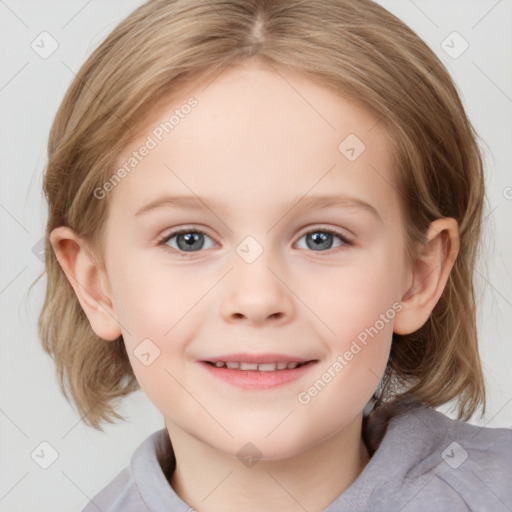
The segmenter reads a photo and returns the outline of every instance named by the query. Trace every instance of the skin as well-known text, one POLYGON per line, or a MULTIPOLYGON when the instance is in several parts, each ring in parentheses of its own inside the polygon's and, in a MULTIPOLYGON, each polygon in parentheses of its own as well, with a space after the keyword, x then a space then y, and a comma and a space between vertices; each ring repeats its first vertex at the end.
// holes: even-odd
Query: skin
POLYGON ((458 250, 457 222, 451 218, 433 221, 418 260, 408 267, 404 256, 403 217, 399 205, 389 141, 381 125, 371 115, 333 92, 300 76, 272 70, 254 62, 223 73, 210 83, 199 83, 180 92, 146 120, 141 136, 118 159, 120 166, 161 121, 193 95, 199 105, 174 128, 104 200, 111 201, 104 248, 105 270, 95 265, 85 242, 67 226, 53 230, 50 242, 95 332, 108 342, 122 334, 135 375, 143 391, 164 416, 178 465, 169 481, 180 497, 198 511, 232 510, 265 511, 323 510, 356 480, 369 459, 361 435, 362 410, 374 392, 386 367, 393 331, 405 335, 423 326, 442 293, 458 250), (211 376, 197 361, 208 357, 239 352, 289 354, 318 361, 299 380, 273 390, 240 390, 211 376), (402 308, 307 405, 298 402, 298 395, 310 387, 366 327, 372 326, 395 304, 402 308), (377 209, 377 216, 362 208, 336 206, 306 210, 297 202, 304 196, 342 194, 358 197, 377 209), (204 210, 164 207, 136 217, 137 210, 165 194, 197 194, 208 207, 204 210), (176 237, 160 246, 157 240, 181 227, 205 231, 204 245, 182 257, 176 237), (335 229, 354 243, 350 245, 327 235, 331 248, 316 249, 306 241, 323 228, 335 229), (365 152, 351 162, 337 148, 348 134, 354 134, 366 144, 365 152), (161 353, 148 367, 133 354, 137 346, 148 337, 161 353), (253 237, 263 252, 249 264, 236 251, 247 236, 253 237), (236 455, 248 441, 257 447, 262 459, 249 468, 236 455))

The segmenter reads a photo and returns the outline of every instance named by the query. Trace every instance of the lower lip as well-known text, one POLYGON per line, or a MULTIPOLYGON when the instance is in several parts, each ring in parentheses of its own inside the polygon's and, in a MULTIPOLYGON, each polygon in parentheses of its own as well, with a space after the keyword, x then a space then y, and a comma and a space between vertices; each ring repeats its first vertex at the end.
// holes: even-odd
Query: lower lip
POLYGON ((297 368, 270 372, 265 372, 254 370, 235 370, 224 367, 217 367, 204 362, 199 362, 210 374, 236 387, 253 390, 261 390, 272 389, 290 383, 299 379, 315 365, 315 361, 311 361, 297 368))

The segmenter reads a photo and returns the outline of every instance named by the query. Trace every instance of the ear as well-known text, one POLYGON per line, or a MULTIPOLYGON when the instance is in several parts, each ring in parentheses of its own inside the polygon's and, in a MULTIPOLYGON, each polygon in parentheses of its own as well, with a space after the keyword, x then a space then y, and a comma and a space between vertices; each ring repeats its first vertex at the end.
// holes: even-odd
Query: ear
POLYGON ((109 283, 105 271, 101 270, 91 256, 92 252, 86 242, 69 227, 61 226, 53 230, 50 235, 50 241, 59 263, 71 285, 95 333, 103 339, 113 341, 121 335, 121 329, 113 307, 109 283))
POLYGON ((411 269, 406 290, 401 300, 402 308, 395 317, 393 331, 401 335, 409 334, 421 328, 427 321, 431 313, 441 296, 459 251, 459 238, 457 221, 452 218, 441 218, 432 222, 426 235, 427 239, 411 269))

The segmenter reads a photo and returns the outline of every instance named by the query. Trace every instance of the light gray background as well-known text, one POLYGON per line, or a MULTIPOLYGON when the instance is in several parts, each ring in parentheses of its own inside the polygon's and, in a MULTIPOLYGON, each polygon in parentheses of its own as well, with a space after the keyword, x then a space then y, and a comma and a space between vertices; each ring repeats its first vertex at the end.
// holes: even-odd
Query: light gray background
MULTIPOLYGON (((143 2, 136 0, 70 0, 52 1, 0 0, 0 136, 1 152, 0 221, 2 242, 0 288, 1 333, 2 337, 0 427, 0 511, 48 512, 79 510, 125 466, 134 450, 150 433, 165 426, 160 413, 140 391, 127 398, 120 411, 130 421, 105 427, 105 434, 87 427, 59 392, 52 360, 41 349, 37 334, 37 322, 46 282, 43 277, 29 296, 28 287, 44 268, 37 251, 45 229, 46 207, 41 190, 48 132, 59 104, 74 75, 90 53, 121 19, 143 2), (30 46, 44 30, 48 32, 60 45, 52 55, 43 60, 30 46), (30 457, 34 450, 48 457, 52 450, 39 443, 47 441, 59 455, 49 469, 43 469, 30 457)), ((477 271, 480 347, 488 389, 489 404, 486 416, 470 422, 493 427, 512 426, 512 337, 512 293, 511 289, 512 253, 510 222, 512 215, 512 163, 510 147, 512 138, 512 0, 380 0, 382 4, 406 22, 433 48, 454 76, 471 119, 483 140, 488 191, 486 218, 487 257, 479 262, 477 271), (440 45, 455 30, 469 43, 469 48, 457 58, 448 55, 440 45)), ((460 48, 460 41, 454 40, 454 51, 460 48)), ((454 416, 447 406, 442 411, 454 416)))

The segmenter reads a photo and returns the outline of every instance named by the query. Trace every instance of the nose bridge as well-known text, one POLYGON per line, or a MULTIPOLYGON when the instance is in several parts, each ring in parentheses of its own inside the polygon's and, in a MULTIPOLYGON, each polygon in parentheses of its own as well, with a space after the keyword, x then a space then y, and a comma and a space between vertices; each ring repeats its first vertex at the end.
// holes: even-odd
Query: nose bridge
POLYGON ((244 318, 253 323, 261 322, 268 318, 279 318, 283 319, 291 316, 293 303, 291 299, 289 290, 278 276, 280 264, 276 266, 274 250, 266 248, 252 236, 247 236, 235 248, 234 268, 231 274, 231 284, 224 299, 222 311, 226 319, 244 318))

